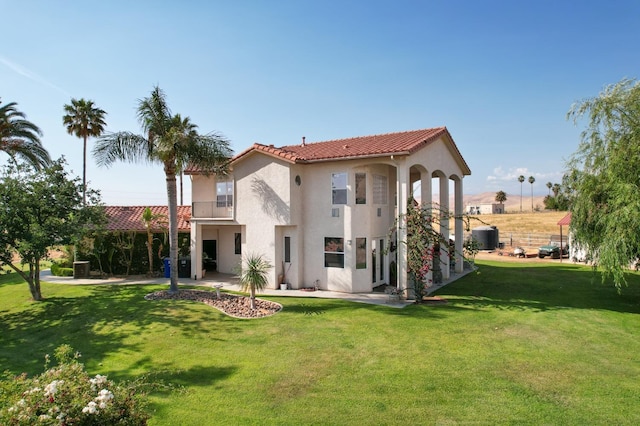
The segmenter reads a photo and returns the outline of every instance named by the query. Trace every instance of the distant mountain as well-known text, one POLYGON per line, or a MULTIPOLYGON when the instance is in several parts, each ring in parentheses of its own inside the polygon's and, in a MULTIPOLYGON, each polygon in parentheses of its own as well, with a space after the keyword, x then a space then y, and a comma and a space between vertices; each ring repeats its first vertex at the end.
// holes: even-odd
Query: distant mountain
MULTIPOLYGON (((484 192, 479 194, 464 194, 463 198, 465 210, 467 205, 475 205, 496 203, 495 198, 496 192, 484 192)), ((520 212, 520 194, 507 194, 507 201, 504 203, 506 212, 520 212)), ((523 193, 522 198, 522 211, 527 212, 531 212, 531 196, 523 193)), ((533 204, 534 208, 544 209, 544 196, 538 196, 534 195, 533 200, 533 204)), ((439 194, 433 194, 433 202, 439 202, 439 194)), ((454 204, 454 197, 450 195, 449 204, 452 208, 454 204)))

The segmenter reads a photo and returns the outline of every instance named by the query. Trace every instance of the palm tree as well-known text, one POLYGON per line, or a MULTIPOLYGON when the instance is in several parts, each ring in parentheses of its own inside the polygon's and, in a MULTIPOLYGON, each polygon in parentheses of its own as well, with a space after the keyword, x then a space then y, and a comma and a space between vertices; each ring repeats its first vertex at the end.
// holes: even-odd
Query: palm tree
POLYGON ((66 113, 63 117, 63 123, 66 127, 67 133, 83 139, 83 203, 86 204, 86 164, 87 142, 88 137, 98 137, 103 134, 106 123, 104 119, 106 112, 103 110, 94 106, 94 102, 90 100, 71 98, 71 105, 65 104, 63 109, 66 113))
POLYGON ((15 102, 11 102, 4 105, 0 105, 0 150, 14 158, 17 156, 24 160, 35 168, 40 169, 50 164, 51 160, 48 152, 42 145, 40 139, 42 132, 36 125, 26 120, 25 114, 17 110, 15 102))
POLYGON ((551 182, 547 182, 546 185, 549 191, 548 194, 550 197, 551 189, 553 185, 551 182))
POLYGON ((555 183, 552 188, 553 194, 554 192, 554 197, 557 197, 561 189, 560 184, 556 183, 555 183))
POLYGON ((255 294, 256 290, 261 290, 265 288, 267 284, 267 272, 272 266, 264 257, 263 255, 249 254, 244 257, 239 282, 242 288, 242 291, 249 291, 250 295, 250 299, 251 309, 255 309, 255 294))
POLYGON ((507 199, 507 194, 503 191, 502 190, 497 192, 494 200, 502 205, 507 199))
POLYGON ((173 116, 167 104, 164 92, 156 86, 149 97, 138 100, 137 116, 144 134, 140 135, 125 131, 107 134, 99 139, 93 149, 93 154, 99 166, 109 166, 116 161, 159 163, 163 166, 165 172, 169 214, 170 274, 170 292, 177 292, 178 246, 176 176, 187 164, 205 173, 226 173, 228 160, 231 155, 230 143, 223 137, 213 133, 202 135, 195 132, 185 133, 182 127, 175 124, 183 119, 173 116))
POLYGON ((531 175, 528 179, 528 181, 531 185, 531 200, 532 212, 534 211, 533 200, 533 183, 535 182, 535 178, 532 176, 531 175))
POLYGON ((522 212, 522 185, 525 180, 525 177, 522 175, 521 174, 518 178, 518 180, 521 184, 521 191, 520 208, 520 212, 522 212))
MULTIPOLYGON (((179 131, 181 133, 186 137, 193 137, 197 135, 197 125, 191 123, 189 117, 181 118, 180 114, 176 114, 173 118, 173 123, 179 131)), ((179 183, 180 191, 180 205, 184 205, 183 196, 183 173, 184 167, 180 167, 179 183)))

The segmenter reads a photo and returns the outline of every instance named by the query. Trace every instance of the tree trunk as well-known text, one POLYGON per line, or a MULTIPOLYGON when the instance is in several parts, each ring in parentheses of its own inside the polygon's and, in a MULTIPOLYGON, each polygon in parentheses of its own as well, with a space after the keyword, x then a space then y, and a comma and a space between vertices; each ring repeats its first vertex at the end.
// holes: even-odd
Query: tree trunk
POLYGON ((176 181, 175 168, 165 166, 166 183, 168 199, 169 219, 169 231, 170 253, 170 292, 174 293, 178 291, 178 231, 176 181))
POLYGON ((180 176, 180 181, 179 179, 180 187, 180 205, 184 205, 183 198, 183 174, 181 171, 180 176))
POLYGON ((149 262, 149 276, 153 275, 153 246, 152 248, 153 242, 153 234, 149 228, 147 230, 147 247, 149 262))
POLYGON ((32 297, 34 301, 41 301, 42 299, 40 281, 39 275, 40 273, 39 262, 39 258, 35 263, 35 265, 29 264, 29 272, 27 280, 32 297))
POLYGON ((255 310, 255 287, 253 286, 251 286, 250 291, 250 308, 253 310, 255 310))
POLYGON ((29 287, 30 292, 34 301, 41 301, 42 299, 40 283, 39 275, 40 273, 39 262, 40 264, 40 258, 35 264, 35 269, 32 263, 29 263, 29 273, 25 273, 22 269, 13 264, 10 260, 2 259, 4 263, 10 267, 24 279, 27 283, 29 287))
POLYGON ((83 206, 86 205, 86 160, 87 142, 87 138, 86 134, 83 138, 83 190, 83 206))

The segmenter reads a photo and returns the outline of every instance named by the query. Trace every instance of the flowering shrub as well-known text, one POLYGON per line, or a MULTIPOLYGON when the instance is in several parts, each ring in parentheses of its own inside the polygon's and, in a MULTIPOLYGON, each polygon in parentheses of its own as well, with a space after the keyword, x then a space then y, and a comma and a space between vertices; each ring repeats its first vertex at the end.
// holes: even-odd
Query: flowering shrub
MULTIPOLYGON (((456 216, 434 204, 418 205, 411 196, 407 202, 407 212, 404 219, 406 228, 406 241, 402 242, 407 246, 407 264, 408 286, 414 292, 416 303, 420 303, 427 294, 428 288, 433 281, 438 282, 436 275, 441 273, 440 247, 445 248, 444 252, 449 256, 450 266, 455 263, 455 246, 438 231, 440 220, 448 221, 453 218, 463 220, 466 230, 469 230, 470 219, 477 219, 470 216, 456 216), (433 280, 428 277, 429 272, 432 272, 433 280)), ((462 254, 472 254, 469 250, 472 246, 465 246, 465 250, 462 254)))
POLYGON ((4 373, 4 377, 0 382, 0 425, 30 425, 34 424, 51 425, 146 425, 149 416, 144 409, 146 404, 144 387, 147 385, 141 381, 117 384, 101 374, 91 378, 77 358, 81 355, 74 353, 69 345, 62 345, 55 350, 54 355, 58 362, 58 366, 47 369, 49 365, 49 356, 45 357, 45 372, 33 378, 29 378, 24 374, 12 378, 9 373, 4 373))
POLYGON ((409 280, 413 287, 416 302, 419 303, 427 293, 427 285, 430 284, 427 279, 428 272, 433 269, 433 265, 435 250, 443 240, 442 235, 437 232, 433 229, 434 216, 430 208, 423 208, 415 205, 411 197, 408 202, 406 218, 407 236, 407 271, 409 280))

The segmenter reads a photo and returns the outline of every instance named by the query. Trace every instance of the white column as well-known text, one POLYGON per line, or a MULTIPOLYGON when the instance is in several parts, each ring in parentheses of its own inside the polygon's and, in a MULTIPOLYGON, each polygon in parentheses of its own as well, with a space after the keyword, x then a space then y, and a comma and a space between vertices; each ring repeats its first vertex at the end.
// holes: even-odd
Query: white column
POLYGON ((407 263, 406 236, 406 223, 405 219, 407 212, 407 206, 409 178, 404 162, 398 162, 396 169, 396 182, 397 204, 397 237, 398 241, 397 248, 398 263, 397 268, 398 277, 397 278, 398 288, 403 289, 407 289, 407 263))
POLYGON ((455 257, 456 261, 455 266, 455 272, 459 273, 463 272, 464 263, 463 265, 464 258, 463 255, 463 237, 464 223, 462 218, 463 212, 463 178, 455 179, 455 202, 454 211, 456 219, 455 220, 455 250, 456 252, 455 257))
MULTIPOLYGON (((432 194, 432 178, 431 173, 424 171, 420 174, 421 186, 421 198, 423 207, 431 211, 433 207, 432 194)), ((433 278, 433 273, 431 268, 425 277, 428 282, 432 282, 433 278)))
POLYGON ((190 236, 191 270, 191 277, 195 277, 197 279, 202 279, 202 255, 201 232, 201 225, 198 223, 191 222, 190 236), (197 243, 200 241, 200 244, 197 243))
POLYGON ((447 176, 439 176, 440 202, 441 213, 440 222, 440 232, 443 238, 443 243, 441 243, 440 258, 443 280, 450 278, 448 248, 449 234, 449 184, 447 176))
POLYGON ((424 206, 430 207, 432 203, 432 186, 431 177, 430 173, 426 172, 421 172, 420 178, 421 182, 421 199, 424 206))

